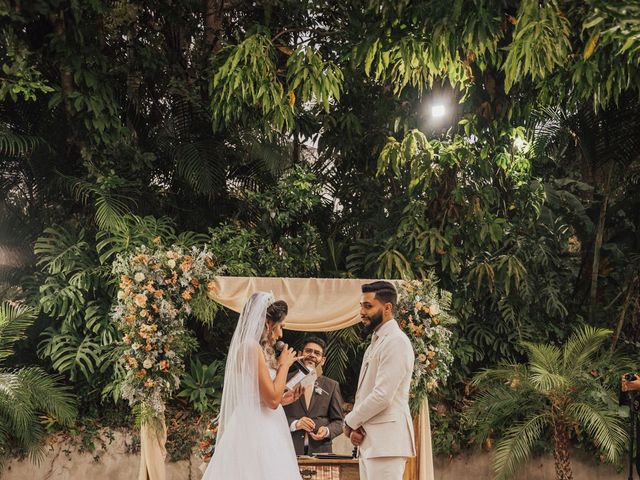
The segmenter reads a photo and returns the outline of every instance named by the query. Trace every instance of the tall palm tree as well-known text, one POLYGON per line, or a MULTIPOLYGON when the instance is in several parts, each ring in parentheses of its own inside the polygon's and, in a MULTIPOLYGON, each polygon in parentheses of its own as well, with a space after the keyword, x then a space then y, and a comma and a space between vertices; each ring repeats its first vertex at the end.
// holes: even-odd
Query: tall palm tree
POLYGON ((8 452, 8 446, 13 445, 25 451, 34 460, 39 460, 43 452, 43 439, 46 433, 38 416, 44 414, 63 425, 69 425, 75 417, 76 411, 72 397, 67 389, 59 385, 58 378, 49 375, 38 367, 26 367, 15 369, 1 367, 5 360, 13 354, 13 344, 24 337, 26 329, 31 326, 36 316, 34 311, 26 306, 3 302, 0 306, 0 467, 8 452))
POLYGON ((513 422, 496 445, 493 466, 496 479, 512 478, 518 468, 530 455, 537 441, 550 439, 553 445, 556 475, 556 480, 571 480, 570 445, 572 431, 582 431, 600 449, 608 461, 615 462, 623 452, 627 436, 623 421, 617 414, 617 401, 615 392, 605 386, 599 377, 593 374, 594 369, 603 359, 600 354, 603 345, 610 337, 612 331, 585 326, 576 330, 561 348, 550 344, 523 343, 529 360, 524 364, 508 364, 481 372, 474 379, 473 384, 480 389, 474 403, 466 411, 466 418, 478 425, 484 438, 493 429, 513 422))

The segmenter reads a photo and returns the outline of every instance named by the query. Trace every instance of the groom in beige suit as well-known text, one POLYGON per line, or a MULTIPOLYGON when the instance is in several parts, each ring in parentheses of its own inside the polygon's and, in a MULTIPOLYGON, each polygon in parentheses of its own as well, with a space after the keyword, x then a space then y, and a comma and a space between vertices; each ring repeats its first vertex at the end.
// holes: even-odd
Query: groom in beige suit
POLYGON ((360 306, 360 315, 365 333, 372 333, 372 340, 364 355, 353 410, 345 417, 344 432, 360 450, 360 480, 402 480, 407 457, 415 456, 415 448, 413 426, 409 408, 409 389, 413 371, 414 354, 410 341, 393 318, 393 310, 397 301, 397 290, 390 282, 378 281, 363 285, 360 306))

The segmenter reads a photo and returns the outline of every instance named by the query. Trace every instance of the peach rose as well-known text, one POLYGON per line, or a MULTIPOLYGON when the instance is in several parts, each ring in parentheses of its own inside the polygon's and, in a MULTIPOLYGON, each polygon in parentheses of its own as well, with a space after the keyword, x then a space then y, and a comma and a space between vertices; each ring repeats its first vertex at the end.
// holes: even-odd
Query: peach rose
POLYGON ((143 308, 146 306, 147 298, 144 294, 136 294, 134 298, 134 302, 138 307, 143 308))

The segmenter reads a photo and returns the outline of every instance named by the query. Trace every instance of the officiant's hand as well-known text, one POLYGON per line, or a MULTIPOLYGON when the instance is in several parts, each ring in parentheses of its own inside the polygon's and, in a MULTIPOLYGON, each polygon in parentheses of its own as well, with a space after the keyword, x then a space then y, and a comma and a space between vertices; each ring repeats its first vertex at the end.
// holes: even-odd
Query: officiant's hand
POLYGON ((361 427, 356 430, 352 431, 350 438, 352 444, 357 447, 361 444, 364 439, 366 435, 366 434, 365 430, 361 427))
POLYGON ((317 441, 320 441, 328 437, 329 433, 329 429, 325 426, 321 426, 318 430, 317 433, 309 432, 309 436, 313 439, 317 441))
POLYGON ((305 417, 301 417, 296 424, 296 428, 300 430, 301 429, 307 431, 307 432, 312 433, 315 428, 315 423, 311 418, 305 417))
POLYGON ((284 393, 281 401, 281 405, 285 406, 290 404, 298 400, 303 393, 303 387, 299 384, 292 389, 284 393))

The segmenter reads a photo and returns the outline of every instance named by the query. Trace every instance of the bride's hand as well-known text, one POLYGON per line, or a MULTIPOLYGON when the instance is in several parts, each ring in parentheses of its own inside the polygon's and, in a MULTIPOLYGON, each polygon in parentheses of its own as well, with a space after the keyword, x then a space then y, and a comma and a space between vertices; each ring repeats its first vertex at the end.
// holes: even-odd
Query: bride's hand
POLYGON ((293 348, 290 348, 286 343, 278 358, 278 367, 284 367, 288 369, 295 361, 297 359, 296 354, 293 348))
POLYGON ((285 406, 290 404, 294 402, 299 399, 303 392, 303 387, 299 383, 293 390, 286 391, 282 398, 281 405, 285 406))

